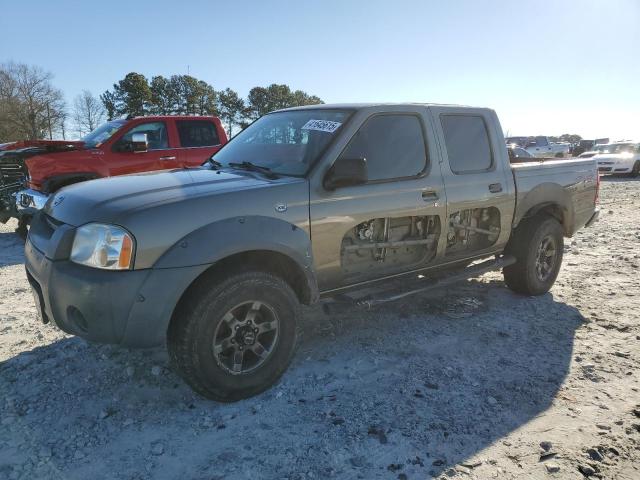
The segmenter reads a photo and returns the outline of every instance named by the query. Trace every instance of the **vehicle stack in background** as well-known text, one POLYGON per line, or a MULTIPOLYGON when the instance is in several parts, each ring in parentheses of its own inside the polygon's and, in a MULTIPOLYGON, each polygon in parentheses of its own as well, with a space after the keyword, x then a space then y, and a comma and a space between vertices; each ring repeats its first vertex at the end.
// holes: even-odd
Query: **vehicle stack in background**
POLYGON ((597 162, 599 174, 627 175, 633 177, 640 177, 640 143, 629 140, 622 140, 611 142, 609 138, 601 138, 593 140, 581 140, 573 144, 555 143, 550 141, 548 137, 541 136, 533 137, 518 136, 505 138, 511 163, 518 163, 563 157, 568 154, 578 158, 593 158, 597 162), (570 150, 565 150, 568 144, 570 150))
POLYGON ((14 216, 19 220, 18 232, 24 236, 30 218, 38 210, 42 209, 51 194, 66 186, 84 181, 107 177, 150 171, 199 166, 227 142, 227 136, 218 117, 208 116, 156 116, 113 120, 103 124, 79 141, 23 141, 0 145, 0 222, 4 223, 14 216))

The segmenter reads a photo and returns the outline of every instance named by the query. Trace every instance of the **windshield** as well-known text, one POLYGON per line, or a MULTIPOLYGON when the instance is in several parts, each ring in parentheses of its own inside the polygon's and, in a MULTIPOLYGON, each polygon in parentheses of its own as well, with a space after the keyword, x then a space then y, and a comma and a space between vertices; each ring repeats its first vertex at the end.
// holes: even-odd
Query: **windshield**
POLYGON ((633 153, 635 150, 635 144, 629 143, 620 143, 618 144, 599 145, 594 149, 601 153, 617 154, 629 152, 633 153))
POLYGON ((225 166, 247 162, 270 169, 273 173, 297 176, 304 176, 336 136, 340 128, 352 112, 348 110, 316 109, 276 112, 262 117, 237 135, 223 148, 211 158, 225 166))
POLYGON ((96 148, 113 136, 127 121, 123 119, 118 120, 114 120, 103 124, 81 139, 87 148, 96 148))
POLYGON ((508 137, 505 139, 507 144, 515 144, 520 146, 524 146, 527 142, 528 137, 508 137))

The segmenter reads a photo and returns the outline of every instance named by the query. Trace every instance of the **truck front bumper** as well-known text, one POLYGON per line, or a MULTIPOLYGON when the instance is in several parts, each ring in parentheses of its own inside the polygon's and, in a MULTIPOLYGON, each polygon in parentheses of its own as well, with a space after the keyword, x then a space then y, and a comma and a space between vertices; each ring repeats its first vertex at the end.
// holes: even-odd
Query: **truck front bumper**
POLYGON ((187 287, 206 269, 207 265, 180 268, 115 271, 100 270, 76 264, 66 259, 51 259, 28 238, 25 247, 25 264, 27 276, 33 291, 36 305, 42 320, 46 323, 50 321, 65 332, 82 337, 92 342, 118 344, 130 347, 151 347, 165 343, 167 329, 174 309, 187 287))
POLYGON ((37 211, 41 210, 49 199, 49 195, 44 194, 38 191, 30 189, 25 189, 15 193, 15 203, 17 212, 21 215, 32 215, 37 211))

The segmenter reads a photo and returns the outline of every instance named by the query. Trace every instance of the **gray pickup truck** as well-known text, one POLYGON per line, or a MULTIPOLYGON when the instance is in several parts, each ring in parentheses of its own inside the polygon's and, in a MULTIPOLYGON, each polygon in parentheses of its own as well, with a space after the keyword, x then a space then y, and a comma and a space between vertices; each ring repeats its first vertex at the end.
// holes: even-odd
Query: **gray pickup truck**
POLYGON ((34 219, 26 246, 26 271, 43 322, 52 321, 64 331, 97 342, 142 347, 166 344, 175 369, 194 390, 211 399, 232 401, 253 395, 271 386, 287 368, 296 345, 301 304, 346 297, 365 288, 406 281, 407 289, 416 280, 454 272, 467 277, 488 269, 503 269, 506 286, 517 292, 533 296, 547 292, 554 283, 562 262, 563 240, 597 218, 598 175, 594 159, 537 161, 511 165, 497 116, 491 109, 421 104, 315 105, 273 112, 259 119, 230 141, 203 166, 90 181, 59 190, 34 219))

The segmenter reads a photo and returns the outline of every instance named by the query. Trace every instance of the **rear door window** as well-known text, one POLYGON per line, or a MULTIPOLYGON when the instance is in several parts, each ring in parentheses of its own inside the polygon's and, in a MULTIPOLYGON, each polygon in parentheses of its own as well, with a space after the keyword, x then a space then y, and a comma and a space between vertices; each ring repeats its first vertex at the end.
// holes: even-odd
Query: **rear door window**
POLYGON ((352 138, 346 148, 341 154, 341 158, 365 158, 367 163, 367 169, 369 181, 378 181, 417 176, 425 170, 427 157, 421 120, 415 115, 411 114, 386 114, 370 117, 352 138))
POLYGON ((216 128, 213 122, 198 120, 177 120, 177 125, 180 141, 182 147, 205 147, 218 145, 220 142, 216 128))
POLYGON ((480 172, 491 169, 493 162, 489 136, 483 117, 476 115, 441 115, 441 123, 448 157, 451 170, 456 174, 480 172))

